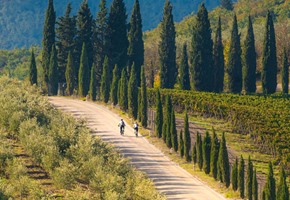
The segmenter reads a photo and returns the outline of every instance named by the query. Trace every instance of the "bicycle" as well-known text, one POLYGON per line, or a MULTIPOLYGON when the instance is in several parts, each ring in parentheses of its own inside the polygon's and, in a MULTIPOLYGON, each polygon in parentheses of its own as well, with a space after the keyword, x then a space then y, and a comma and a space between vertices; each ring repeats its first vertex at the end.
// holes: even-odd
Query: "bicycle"
POLYGON ((134 133, 137 138, 138 136, 138 129, 135 129, 134 127, 134 133))
POLYGON ((120 134, 123 135, 124 135, 124 131, 125 127, 121 126, 120 129, 120 134))

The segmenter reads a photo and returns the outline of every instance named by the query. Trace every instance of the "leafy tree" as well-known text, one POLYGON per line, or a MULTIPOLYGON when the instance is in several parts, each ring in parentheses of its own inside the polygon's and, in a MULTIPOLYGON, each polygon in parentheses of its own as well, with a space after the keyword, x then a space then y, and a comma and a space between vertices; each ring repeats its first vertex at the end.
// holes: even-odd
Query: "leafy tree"
POLYGON ((158 50, 159 54, 160 68, 160 87, 163 88, 173 88, 175 83, 177 74, 176 59, 176 53, 175 36, 176 34, 175 29, 172 12, 172 6, 169 0, 166 0, 165 3, 163 13, 163 17, 160 27, 161 25, 160 40, 158 50))
POLYGON ((171 138, 172 145, 171 145, 176 153, 178 150, 178 137, 176 128, 175 115, 174 109, 172 109, 171 118, 170 128, 171 138))
POLYGON ((172 105, 171 98, 168 94, 168 96, 166 96, 165 103, 165 109, 163 114, 163 118, 162 133, 162 137, 165 143, 166 143, 166 139, 168 134, 171 120, 171 115, 172 105))
POLYGON ((226 9, 229 10, 233 10, 233 8, 232 1, 230 0, 221 0, 221 6, 226 9))
POLYGON ((262 61, 262 83, 263 93, 266 94, 271 94, 276 92, 277 82, 277 63, 276 46, 275 33, 274 26, 271 13, 268 11, 266 22, 265 37, 263 46, 262 61))
MULTIPOLYGON (((117 65, 116 65, 113 71, 113 78, 111 88, 110 95, 110 99, 114 106, 118 104, 118 86, 119 80, 118 73, 118 69, 117 65)), ((138 87, 137 89, 137 94, 138 92, 138 87)))
POLYGON ((180 66, 180 89, 185 90, 190 90, 190 84, 189 69, 188 58, 187 51, 187 47, 186 43, 184 43, 180 66))
POLYGON ((216 32, 213 50, 214 69, 214 92, 216 92, 218 93, 223 91, 224 83, 224 61, 224 57, 222 40, 221 21, 220 17, 219 16, 218 25, 216 32))
POLYGON ((68 58, 66 69, 66 81, 67 85, 66 87, 66 91, 68 95, 72 95, 74 90, 76 86, 75 79, 76 75, 75 74, 75 70, 73 58, 71 51, 70 53, 69 51, 68 58))
POLYGON ((142 65, 141 70, 141 105, 140 103, 141 111, 141 122, 142 126, 146 128, 147 126, 147 122, 148 116, 147 109, 148 105, 147 100, 147 95, 146 80, 144 71, 144 67, 142 65))
POLYGON ((96 88, 97 90, 96 85, 96 66, 92 66, 91 71, 90 81, 89 96, 91 100, 95 101, 96 99, 96 88))
POLYGON ((184 156, 184 147, 183 132, 181 128, 179 135, 179 145, 180 157, 183 158, 184 156))
POLYGON ((200 170, 202 170, 203 164, 203 160, 204 162, 203 157, 202 144, 202 140, 201 133, 200 135, 197 131, 197 140, 196 144, 197 158, 197 162, 200 170))
POLYGON ((84 43, 83 42, 80 64, 78 76, 79 96, 80 95, 84 97, 88 94, 89 89, 90 77, 90 72, 88 60, 86 44, 84 43))
POLYGON ((49 78, 49 94, 52 95, 57 95, 58 89, 58 69, 57 58, 57 54, 56 49, 54 44, 52 47, 50 62, 48 78, 49 78))
POLYGON ((206 174, 209 174, 210 172, 210 165, 211 149, 211 138, 208 132, 206 132, 206 134, 204 138, 202 146, 203 152, 203 169, 206 174))
MULTIPOLYGON (((104 63, 103 66, 103 70, 101 82, 101 99, 106 103, 107 103, 109 99, 110 85, 109 72, 109 64, 108 57, 105 57, 104 63)), ((119 85, 120 87, 120 84, 119 85)))
MULTIPOLYGON (((128 89, 127 76, 124 68, 122 71, 122 75, 120 81, 120 92, 119 90, 120 98, 118 100, 120 108, 125 111, 128 109, 128 89)), ((142 120, 141 121, 142 123, 142 120)))
POLYGON ((243 198, 245 197, 245 186, 244 181, 245 177, 244 160, 242 154, 240 160, 240 161, 238 169, 238 185, 240 193, 240 197, 243 198))
POLYGON ((133 65, 131 68, 131 72, 129 81, 128 94, 128 102, 129 114, 135 119, 137 118, 138 110, 138 98, 137 93, 138 95, 138 89, 136 73, 136 68, 134 62, 133 65))
POLYGON ((193 146, 192 153, 192 160, 194 164, 194 166, 197 162, 197 148, 196 141, 193 146))
POLYGON ((282 90, 283 94, 288 94, 289 90, 289 67, 287 54, 285 46, 284 48, 283 55, 283 59, 282 76, 282 90))
POLYGON ((217 136, 215 130, 213 130, 213 136, 211 142, 211 150, 210 167, 211 175, 215 178, 213 179, 217 179, 217 165, 219 153, 219 141, 217 136))
POLYGON ((244 56, 243 54, 244 60, 244 71, 243 78, 244 88, 247 94, 248 93, 252 93, 256 92, 256 58, 255 41, 252 23, 251 17, 249 15, 248 20, 248 26, 246 38, 244 42, 244 56))
POLYGON ((289 200, 289 190, 287 184, 285 171, 283 166, 280 171, 280 180, 278 185, 277 194, 277 200, 289 200))
POLYGON ((191 146, 191 139, 189 129, 188 115, 186 111, 184 121, 184 152, 186 161, 189 162, 191 160, 189 152, 190 152, 191 146))
POLYGON ((232 168, 232 175, 231 179, 232 183, 232 188, 235 192, 238 188, 238 158, 236 158, 235 162, 232 168))
POLYGON ((276 185, 274 177, 273 169, 272 164, 272 162, 269 162, 269 170, 265 186, 264 187, 263 193, 264 193, 265 200, 276 200, 276 185))
POLYGON ((222 139, 220 145, 218 161, 218 179, 228 187, 229 187, 230 183, 230 170, 228 154, 225 137, 224 132, 222 135, 222 139))
POLYGON ((247 189, 247 198, 250 200, 252 200, 253 195, 252 191, 253 193, 253 164, 249 155, 248 161, 247 176, 247 184, 246 182, 247 186, 246 185, 247 189))
POLYGON ((48 7, 46 11, 44 26, 43 31, 42 50, 42 63, 43 67, 44 79, 46 86, 48 86, 49 80, 48 75, 49 77, 49 70, 50 64, 51 52, 52 48, 55 43, 55 27, 56 15, 54 10, 53 1, 54 0, 49 0, 48 7))
POLYGON ((238 32, 237 18, 234 14, 233 26, 231 34, 231 38, 230 47, 228 58, 228 64, 227 71, 229 76, 228 77, 228 88, 230 92, 235 93, 240 93, 242 90, 242 72, 241 53, 240 36, 238 32))
POLYGON ((155 127, 156 136, 157 134, 158 138, 161 138, 162 137, 162 133, 163 117, 163 108, 160 94, 160 90, 157 90, 156 95, 156 110, 155 125, 156 129, 155 127))
POLYGON ((255 168, 253 175, 253 189, 252 187, 253 200, 258 200, 258 183, 256 174, 256 170, 255 168))
POLYGON ((37 86, 37 70, 35 58, 34 50, 32 50, 31 55, 29 69, 29 80, 31 85, 36 84, 37 86))
POLYGON ((140 86, 140 79, 141 67, 144 63, 144 44, 142 36, 143 35, 142 28, 142 22, 140 10, 139 0, 135 0, 135 1, 131 17, 130 25, 130 29, 128 35, 129 46, 128 49, 128 66, 132 66, 133 62, 135 65, 136 70, 135 70, 137 81, 137 86, 140 86))
POLYGON ((209 92, 213 91, 213 82, 214 78, 213 67, 213 54, 212 56, 213 48, 213 42, 211 37, 211 33, 210 22, 208 18, 208 12, 205 7, 204 3, 202 3, 198 10, 196 21, 194 25, 192 37, 192 53, 191 55, 193 71, 192 69, 193 81, 193 85, 195 90, 200 91, 209 91, 209 92))

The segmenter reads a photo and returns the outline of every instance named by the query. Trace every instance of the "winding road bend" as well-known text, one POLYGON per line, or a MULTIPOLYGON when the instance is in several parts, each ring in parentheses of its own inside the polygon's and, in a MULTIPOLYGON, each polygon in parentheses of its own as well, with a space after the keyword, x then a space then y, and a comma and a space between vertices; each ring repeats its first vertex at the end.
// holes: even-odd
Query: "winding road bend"
POLYGON ((224 197, 210 188, 188 173, 167 157, 158 149, 141 136, 137 138, 134 136, 131 124, 127 124, 124 137, 119 134, 119 130, 117 126, 120 120, 120 117, 105 107, 94 103, 58 97, 50 97, 49 100, 55 107, 71 114, 76 117, 81 117, 86 119, 89 127, 93 130, 94 134, 100 136, 105 141, 113 144, 123 154, 130 159, 131 163, 138 169, 146 173, 150 179, 152 179, 158 191, 167 196, 167 199, 173 200, 185 200, 189 199, 196 200, 224 200, 224 197))

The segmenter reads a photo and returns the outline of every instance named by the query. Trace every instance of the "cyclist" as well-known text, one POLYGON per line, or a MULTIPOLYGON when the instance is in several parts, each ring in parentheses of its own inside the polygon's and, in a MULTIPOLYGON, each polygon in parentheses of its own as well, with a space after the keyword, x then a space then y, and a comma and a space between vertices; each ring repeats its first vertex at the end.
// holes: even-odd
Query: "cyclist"
POLYGON ((135 121, 133 126, 136 137, 138 137, 138 123, 136 122, 135 121))
POLYGON ((123 120, 122 118, 118 125, 119 128, 120 126, 120 134, 123 135, 124 133, 125 126, 126 126, 124 121, 123 120))

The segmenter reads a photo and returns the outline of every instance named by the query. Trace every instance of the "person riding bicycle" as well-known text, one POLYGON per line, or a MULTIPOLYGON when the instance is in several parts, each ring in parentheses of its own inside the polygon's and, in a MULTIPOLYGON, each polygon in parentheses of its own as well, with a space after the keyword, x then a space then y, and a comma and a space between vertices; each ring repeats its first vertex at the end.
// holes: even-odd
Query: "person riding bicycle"
POLYGON ((138 135, 138 123, 136 122, 134 122, 133 128, 135 132, 136 138, 138 135))
POLYGON ((118 125, 120 128, 120 134, 122 135, 124 132, 125 126, 126 126, 124 121, 123 120, 122 118, 118 125))

